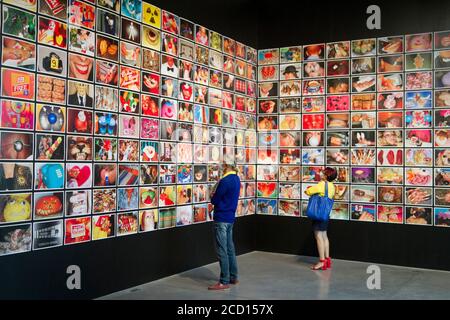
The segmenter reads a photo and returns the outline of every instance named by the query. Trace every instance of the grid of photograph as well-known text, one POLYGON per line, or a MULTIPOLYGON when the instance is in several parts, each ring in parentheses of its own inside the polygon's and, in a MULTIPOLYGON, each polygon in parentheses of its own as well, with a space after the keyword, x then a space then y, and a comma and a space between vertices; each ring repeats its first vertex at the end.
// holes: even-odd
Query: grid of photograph
POLYGON ((36 0, 3 0, 1 4, 1 24, 0 195, 0 256, 116 237, 210 221, 213 214, 209 199, 210 191, 219 179, 221 162, 234 161, 238 164, 242 186, 237 216, 255 214, 257 138, 256 128, 257 74, 257 50, 140 0, 36 0))
POLYGON ((338 178, 332 219, 445 227, 450 226, 450 85, 450 31, 316 44, 264 50, 258 51, 258 123, 257 214, 304 217, 308 198, 304 192, 310 186, 320 181, 320 173, 326 165, 337 169, 338 178))

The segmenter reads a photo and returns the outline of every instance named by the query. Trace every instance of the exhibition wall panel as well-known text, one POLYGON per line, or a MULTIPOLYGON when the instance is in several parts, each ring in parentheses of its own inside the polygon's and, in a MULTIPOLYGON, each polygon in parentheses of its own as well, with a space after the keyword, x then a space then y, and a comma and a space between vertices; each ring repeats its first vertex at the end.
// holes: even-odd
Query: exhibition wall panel
MULTIPOLYGON (((448 104, 441 99, 448 95, 448 46, 450 4, 437 1, 377 2, 381 10, 381 30, 369 30, 366 26, 368 1, 353 2, 347 6, 335 2, 306 7, 301 3, 279 4, 262 0, 259 7, 259 48, 280 48, 261 52, 260 58, 268 57, 263 67, 259 66, 259 78, 260 92, 273 96, 262 98, 258 104, 260 125, 268 127, 278 125, 275 135, 264 133, 265 141, 258 132, 260 161, 275 161, 267 155, 273 155, 279 166, 279 178, 273 180, 275 187, 258 180, 258 209, 265 214, 290 215, 296 217, 303 215, 307 198, 303 193, 306 187, 316 182, 318 172, 326 165, 339 169, 338 194, 330 228, 333 257, 340 258, 446 270, 450 270, 449 247, 445 239, 449 222, 448 182, 444 179, 448 172, 448 104), (281 170, 292 159, 301 165, 295 183, 284 181, 281 170), (284 130, 288 124, 302 128, 295 133, 284 130), (383 140, 383 135, 394 133, 392 143, 383 140), (394 88, 388 84, 396 78, 400 87, 394 88), (423 124, 418 124, 415 118, 424 115, 423 124), (395 135, 401 135, 402 139, 394 146, 395 135), (272 198, 267 197, 268 191, 279 192, 272 198), (301 149, 296 153, 286 153, 290 149, 301 149), (264 152, 272 141, 277 143, 264 152), (370 199, 360 199, 371 194, 370 199)), ((315 255, 316 250, 312 241, 310 223, 307 219, 269 216, 260 216, 257 242, 261 250, 298 254, 315 255)))

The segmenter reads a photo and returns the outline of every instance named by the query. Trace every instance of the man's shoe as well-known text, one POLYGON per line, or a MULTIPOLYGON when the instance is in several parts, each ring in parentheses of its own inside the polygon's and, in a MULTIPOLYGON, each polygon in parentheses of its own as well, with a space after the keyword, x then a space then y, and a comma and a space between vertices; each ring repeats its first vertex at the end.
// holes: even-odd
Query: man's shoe
POLYGON ((221 290, 226 290, 230 288, 230 286, 228 285, 223 284, 219 282, 219 283, 216 284, 208 287, 208 290, 212 290, 216 291, 221 290))
POLYGON ((239 284, 239 280, 235 279, 237 280, 231 280, 230 283, 231 285, 235 285, 239 284))

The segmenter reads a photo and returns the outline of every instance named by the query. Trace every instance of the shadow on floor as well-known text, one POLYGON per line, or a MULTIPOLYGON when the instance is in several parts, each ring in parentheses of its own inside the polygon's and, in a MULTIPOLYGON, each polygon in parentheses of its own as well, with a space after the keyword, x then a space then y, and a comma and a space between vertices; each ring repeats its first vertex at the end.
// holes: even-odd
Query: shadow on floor
POLYGON ((193 280, 203 284, 203 285, 208 286, 212 284, 217 281, 219 277, 219 273, 212 270, 210 266, 204 266, 191 271, 186 272, 178 275, 179 278, 193 280))

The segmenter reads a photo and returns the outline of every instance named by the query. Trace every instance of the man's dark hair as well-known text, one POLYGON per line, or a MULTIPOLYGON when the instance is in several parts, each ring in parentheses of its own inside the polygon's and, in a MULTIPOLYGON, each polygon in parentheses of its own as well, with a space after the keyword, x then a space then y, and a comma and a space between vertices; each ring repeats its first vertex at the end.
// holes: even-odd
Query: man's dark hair
POLYGON ((333 182, 337 177, 337 171, 333 168, 327 167, 323 172, 326 177, 328 182, 333 182))

